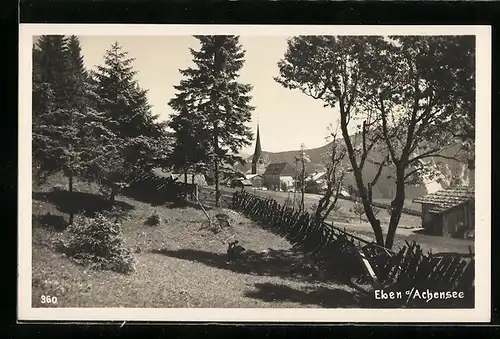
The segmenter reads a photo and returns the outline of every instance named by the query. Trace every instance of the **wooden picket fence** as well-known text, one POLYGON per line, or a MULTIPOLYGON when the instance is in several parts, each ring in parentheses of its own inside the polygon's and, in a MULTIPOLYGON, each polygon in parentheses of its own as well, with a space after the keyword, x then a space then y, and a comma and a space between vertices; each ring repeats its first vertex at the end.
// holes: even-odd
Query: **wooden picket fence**
POLYGON ((360 276, 364 274, 364 268, 357 256, 356 238, 338 229, 327 227, 322 223, 316 223, 309 213, 295 210, 279 203, 273 199, 256 196, 245 191, 238 191, 233 194, 232 203, 232 208, 257 222, 263 227, 287 239, 292 244, 294 249, 299 250, 306 253, 322 267, 334 273, 341 271, 346 272, 353 276, 360 276))
MULTIPOLYGON (((232 197, 232 208, 258 222, 263 227, 275 232, 289 240, 294 246, 317 260, 322 262, 324 267, 337 271, 342 270, 343 274, 367 278, 379 288, 385 288, 393 290, 426 289, 434 291, 462 291, 468 298, 462 301, 470 305, 473 296, 475 263, 473 253, 464 258, 459 255, 434 255, 430 253, 424 253, 420 246, 414 242, 408 243, 396 252, 360 238, 336 227, 325 223, 316 223, 308 213, 295 210, 286 206, 282 206, 273 199, 260 197, 244 191, 236 191, 232 197), (362 265, 365 258, 369 263, 369 269, 362 265)), ((417 307, 422 304, 418 300, 414 300, 412 305, 417 307)))

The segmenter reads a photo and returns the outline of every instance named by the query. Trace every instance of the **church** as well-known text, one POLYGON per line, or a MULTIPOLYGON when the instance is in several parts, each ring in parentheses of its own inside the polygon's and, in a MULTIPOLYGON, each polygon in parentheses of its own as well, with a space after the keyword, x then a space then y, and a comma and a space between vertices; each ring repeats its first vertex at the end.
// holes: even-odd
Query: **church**
POLYGON ((293 180, 294 170, 292 165, 285 163, 273 163, 269 164, 268 158, 263 154, 261 142, 259 125, 257 125, 257 129, 255 149, 252 159, 252 164, 250 173, 246 175, 246 179, 250 180, 255 188, 266 187, 273 190, 282 190, 283 184, 287 186, 287 188, 293 186, 293 180))
POLYGON ((263 156, 262 151, 260 139, 260 136, 259 125, 257 125, 257 132, 255 150, 252 159, 252 163, 251 174, 260 175, 261 175, 265 172, 266 166, 265 162, 266 162, 263 156))

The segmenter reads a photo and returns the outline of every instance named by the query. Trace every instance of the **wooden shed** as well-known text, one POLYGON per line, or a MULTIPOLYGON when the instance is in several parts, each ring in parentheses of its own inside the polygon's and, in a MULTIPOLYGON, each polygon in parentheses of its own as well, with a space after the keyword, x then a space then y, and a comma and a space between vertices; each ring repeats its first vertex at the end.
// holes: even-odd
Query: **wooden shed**
POLYGON ((450 238, 464 238, 474 230, 475 224, 475 219, 474 215, 475 211, 474 187, 462 186, 452 187, 440 190, 434 193, 430 194, 414 199, 413 202, 422 203, 422 227, 430 234, 442 236, 450 238))
POLYGON ((231 187, 236 188, 252 187, 253 186, 251 181, 246 179, 233 179, 231 183, 231 187))
POLYGON ((259 188, 263 186, 264 185, 264 181, 261 175, 255 174, 249 174, 245 176, 247 180, 249 180, 252 184, 253 187, 259 188))

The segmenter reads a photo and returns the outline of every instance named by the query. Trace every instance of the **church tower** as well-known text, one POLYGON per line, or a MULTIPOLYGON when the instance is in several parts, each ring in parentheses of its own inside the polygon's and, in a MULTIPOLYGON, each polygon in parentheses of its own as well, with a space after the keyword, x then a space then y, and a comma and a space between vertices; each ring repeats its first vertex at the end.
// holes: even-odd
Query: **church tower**
POLYGON ((265 163, 263 158, 261 145, 260 138, 259 125, 257 125, 257 132, 255 149, 252 160, 252 169, 251 174, 263 174, 265 170, 265 163))

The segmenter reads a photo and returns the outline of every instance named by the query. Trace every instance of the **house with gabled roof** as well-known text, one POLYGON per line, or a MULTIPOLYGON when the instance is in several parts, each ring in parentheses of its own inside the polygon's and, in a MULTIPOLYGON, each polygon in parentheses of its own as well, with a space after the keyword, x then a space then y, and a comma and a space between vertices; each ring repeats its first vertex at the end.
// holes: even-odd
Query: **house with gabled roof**
POLYGON ((427 195, 413 199, 413 202, 422 204, 422 226, 427 233, 440 236, 462 238, 474 231, 475 223, 475 219, 474 215, 475 211, 475 203, 474 187, 470 186, 459 186, 455 187, 449 187, 427 195))
POLYGON ((263 186, 264 186, 264 180, 262 176, 258 174, 246 174, 244 178, 248 180, 252 183, 253 187, 259 188, 263 186))
POLYGON ((265 171, 262 175, 264 182, 265 186, 273 190, 280 190, 283 184, 282 183, 288 186, 293 186, 295 173, 295 167, 289 163, 284 162, 280 163, 273 163, 268 165, 265 171))

